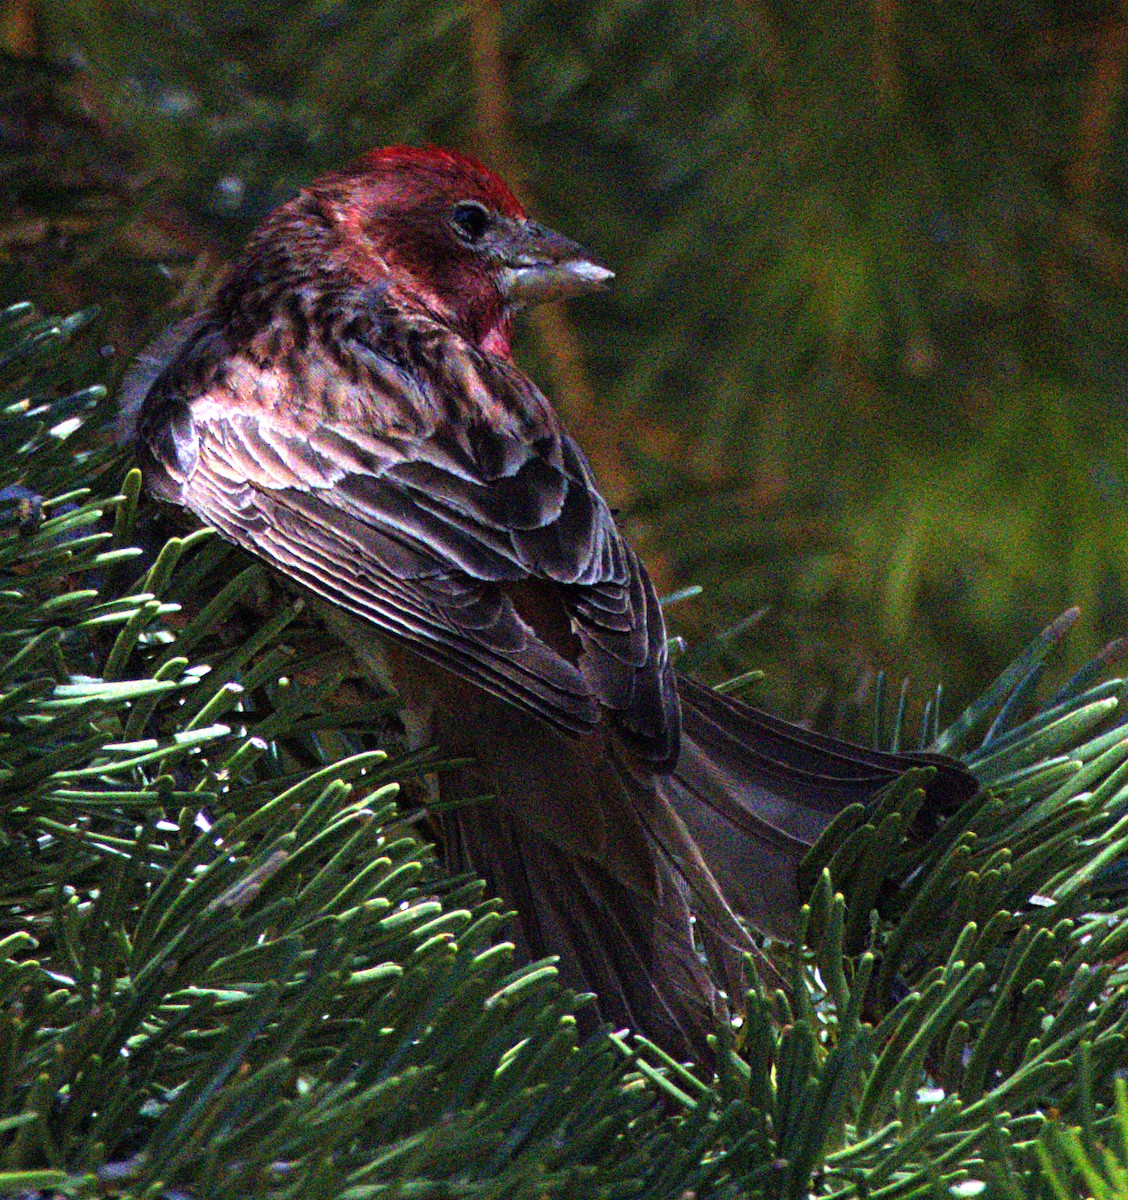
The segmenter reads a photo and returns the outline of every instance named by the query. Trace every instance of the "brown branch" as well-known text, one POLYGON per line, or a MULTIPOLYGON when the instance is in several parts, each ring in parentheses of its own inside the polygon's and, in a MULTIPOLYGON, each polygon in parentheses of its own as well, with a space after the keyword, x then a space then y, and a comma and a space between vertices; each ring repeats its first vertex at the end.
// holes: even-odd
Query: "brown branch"
POLYGON ((469 0, 470 47, 475 97, 475 131, 482 156, 490 159, 493 166, 504 175, 524 204, 526 200, 526 189, 511 131, 506 74, 501 49, 501 0, 469 0))
POLYGON ((743 4, 734 9, 736 20, 752 40, 763 70, 770 81, 774 83, 778 82, 785 65, 785 52, 780 38, 765 4, 758 0, 744 0, 743 4))
POLYGON ((1092 69, 1085 92, 1078 132, 1075 154, 1067 176, 1076 201, 1084 208, 1090 209, 1102 183, 1102 164, 1108 147, 1111 125, 1124 90, 1125 65, 1128 60, 1128 25, 1124 12, 1125 5, 1121 4, 1119 12, 1104 23, 1097 40, 1092 69))
POLYGON ((35 58, 39 51, 39 41, 35 10, 33 0, 5 0, 0 6, 0 47, 9 54, 18 58, 35 58))
POLYGON ((874 39, 873 52, 873 73, 875 90, 879 105, 885 109, 897 106, 901 99, 901 81, 898 67, 895 36, 896 30, 897 0, 873 0, 874 39))
MULTIPOLYGON (((632 475, 623 450, 623 431, 612 415, 597 409, 594 391, 584 368, 580 343, 562 305, 537 307, 531 315, 534 332, 552 373, 554 388, 571 428, 589 456, 602 488, 613 504, 624 505, 633 493, 632 475)), ((504 174, 523 205, 530 207, 531 195, 512 129, 506 75, 501 46, 501 0, 469 0, 471 64, 475 91, 476 137, 480 156, 504 174)))

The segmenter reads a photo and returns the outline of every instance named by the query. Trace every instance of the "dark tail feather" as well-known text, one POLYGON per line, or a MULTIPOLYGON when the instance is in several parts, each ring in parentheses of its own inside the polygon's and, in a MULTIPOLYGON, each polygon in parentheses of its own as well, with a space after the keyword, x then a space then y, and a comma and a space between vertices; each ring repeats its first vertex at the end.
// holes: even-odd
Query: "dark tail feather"
POLYGON ((572 987, 597 993, 600 1016, 617 1027, 627 1026, 644 1033, 677 1057, 709 1062, 706 1038, 717 1017, 717 996, 696 949, 693 923, 732 1000, 742 999, 742 953, 756 948, 740 919, 761 932, 790 937, 802 902, 797 879, 800 860, 833 818, 853 802, 865 802, 910 767, 935 766, 927 807, 943 812, 976 791, 976 780, 957 763, 938 755, 884 754, 815 734, 683 679, 679 681, 683 718, 682 752, 675 772, 659 776, 610 741, 582 745, 494 701, 482 701, 484 718, 475 724, 454 716, 436 732, 441 745, 478 760, 442 774, 442 800, 457 805, 443 816, 445 851, 451 865, 476 871, 518 912, 522 949, 532 957, 559 955, 561 977, 572 987))
MULTIPOLYGON (((716 1022, 715 990, 694 946, 690 903, 685 882, 664 863, 660 900, 644 896, 626 887, 597 862, 563 850, 540 837, 510 810, 490 800, 459 808, 444 822, 447 858, 461 865, 470 865, 518 910, 521 951, 530 958, 558 955, 561 979, 575 989, 596 993, 599 1016, 615 1028, 628 1028, 645 1033, 677 1058, 708 1062, 711 1054, 705 1039, 716 1022)), ((593 1010, 578 1013, 582 1025, 594 1028, 593 1010)))
POLYGON ((836 815, 851 804, 869 802, 882 788, 912 767, 931 766, 937 771, 928 788, 927 807, 933 813, 949 812, 979 788, 974 776, 951 758, 929 753, 886 753, 847 743, 795 726, 687 679, 679 679, 684 731, 681 756, 675 773, 658 781, 659 792, 681 818, 732 908, 759 931, 783 938, 791 937, 802 901, 798 891, 798 868, 803 857, 836 815))

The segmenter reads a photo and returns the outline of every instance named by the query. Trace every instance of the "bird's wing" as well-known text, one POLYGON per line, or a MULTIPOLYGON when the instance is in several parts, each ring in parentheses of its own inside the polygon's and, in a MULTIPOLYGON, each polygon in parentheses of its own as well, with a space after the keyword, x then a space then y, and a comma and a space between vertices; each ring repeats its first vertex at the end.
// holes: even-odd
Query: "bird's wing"
POLYGON ((321 355, 291 353, 286 361, 240 352, 196 388, 190 361, 159 376, 141 414, 141 436, 149 473, 164 474, 154 490, 190 507, 198 516, 314 592, 410 642, 426 657, 569 732, 589 731, 607 715, 649 759, 673 761, 679 738, 676 686, 666 658, 664 625, 652 586, 594 485, 589 466, 534 385, 511 365, 484 357, 447 333, 411 339, 401 330, 394 342, 352 339, 356 352, 327 372, 321 355))

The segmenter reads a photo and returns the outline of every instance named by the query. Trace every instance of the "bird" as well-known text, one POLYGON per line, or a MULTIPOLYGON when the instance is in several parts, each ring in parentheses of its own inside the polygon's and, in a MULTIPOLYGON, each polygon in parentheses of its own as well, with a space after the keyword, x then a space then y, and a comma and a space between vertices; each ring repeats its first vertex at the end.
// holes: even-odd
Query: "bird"
POLYGON ((620 529, 585 456, 544 394, 512 358, 513 320, 523 307, 602 290, 614 272, 584 247, 531 218, 501 177, 468 155, 434 146, 386 146, 315 180, 262 221, 204 310, 172 327, 138 359, 121 387, 122 420, 151 498, 189 512, 316 600, 328 626, 403 704, 404 726, 416 744, 434 743, 461 762, 439 777, 442 851, 450 869, 474 871, 513 908, 523 953, 556 959, 564 983, 594 995, 599 1020, 636 1030, 679 1059, 709 1063, 709 1033, 741 1003, 743 955, 757 950, 756 934, 793 937, 800 908, 798 864, 832 819, 850 804, 867 802, 910 767, 931 767, 928 806, 947 812, 978 789, 964 767, 940 754, 878 752, 801 728, 676 672, 655 585, 620 529))

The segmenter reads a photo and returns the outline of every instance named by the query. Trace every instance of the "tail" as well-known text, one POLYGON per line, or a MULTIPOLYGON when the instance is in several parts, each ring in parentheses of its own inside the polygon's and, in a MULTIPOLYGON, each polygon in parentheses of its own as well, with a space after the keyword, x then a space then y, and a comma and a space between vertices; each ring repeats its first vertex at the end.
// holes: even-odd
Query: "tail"
POLYGON ((804 896, 798 894, 799 863, 833 819, 852 803, 866 804, 883 788, 912 767, 931 766, 937 771, 927 789, 926 810, 937 815, 952 811, 979 789, 976 779, 965 767, 944 755, 924 753, 885 753, 836 739, 793 725, 685 678, 678 679, 684 725, 682 751, 675 773, 658 781, 658 791, 680 817, 720 885, 730 906, 757 931, 788 940, 792 935, 804 896))
POLYGON ((564 850, 536 834, 531 826, 502 804, 487 800, 460 807, 444 816, 444 847, 448 863, 473 870, 517 911, 517 945, 528 958, 556 957, 561 980, 580 993, 594 993, 595 1005, 577 1013, 582 1031, 593 1031, 597 1016, 617 1030, 626 1027, 646 1035, 680 1060, 711 1061, 707 1039, 724 1009, 695 945, 692 915, 695 906, 686 882, 659 854, 655 856, 655 888, 648 895, 626 886, 600 861, 564 850))
POLYGON ((594 992, 602 1019, 643 1032, 678 1058, 710 1060, 706 1040, 722 1007, 695 945, 694 922, 733 999, 741 995, 740 951, 755 949, 747 927, 785 939, 792 935, 801 904, 797 872, 802 858, 834 817, 852 803, 864 803, 910 767, 935 766, 926 801, 931 811, 949 811, 978 789, 973 775, 941 755, 879 753, 797 727, 686 679, 680 681, 684 736, 678 765, 672 774, 654 775, 606 739, 598 745, 571 740, 497 702, 497 718, 475 721, 472 742, 465 742, 469 724, 462 718, 434 731, 440 744, 473 754, 477 761, 442 776, 443 800, 457 805, 444 816, 444 844, 449 863, 478 872, 517 910, 523 949, 532 956, 558 955, 562 979, 577 990, 594 992))

